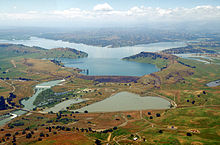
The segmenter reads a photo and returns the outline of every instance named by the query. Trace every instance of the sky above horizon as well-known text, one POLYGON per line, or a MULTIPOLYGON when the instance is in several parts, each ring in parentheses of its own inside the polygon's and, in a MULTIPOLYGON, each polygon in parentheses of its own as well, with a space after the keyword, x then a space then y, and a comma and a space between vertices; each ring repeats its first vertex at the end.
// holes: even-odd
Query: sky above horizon
POLYGON ((203 24, 207 23, 211 23, 218 24, 220 20, 220 0, 0 0, 0 26, 37 26, 66 27, 85 27, 89 25, 94 27, 107 26, 148 25, 165 23, 170 24, 193 22, 198 22, 203 24))

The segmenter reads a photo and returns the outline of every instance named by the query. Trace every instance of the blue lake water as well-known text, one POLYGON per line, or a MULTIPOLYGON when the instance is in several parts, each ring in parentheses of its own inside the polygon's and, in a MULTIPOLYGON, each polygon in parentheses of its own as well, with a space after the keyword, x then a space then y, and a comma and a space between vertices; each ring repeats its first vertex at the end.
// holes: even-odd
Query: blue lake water
POLYGON ((88 53, 88 58, 78 59, 79 60, 73 59, 61 59, 65 66, 83 69, 88 69, 88 75, 113 75, 118 76, 116 75, 125 76, 141 76, 152 73, 158 71, 155 65, 142 63, 130 62, 121 60, 122 58, 136 54, 137 54, 143 51, 152 52, 156 52, 167 49, 186 46, 185 42, 163 42, 147 44, 131 46, 115 48, 101 47, 67 42, 60 40, 54 40, 35 37, 32 37, 28 40, 0 40, 0 43, 6 43, 21 44, 29 46, 37 46, 42 47, 48 49, 60 47, 68 47, 83 51, 88 53))
POLYGON ((82 68, 87 70, 88 68, 88 71, 81 72, 84 74, 93 76, 96 75, 106 75, 115 76, 113 75, 120 76, 143 76, 143 75, 152 73, 158 71, 158 69, 155 65, 144 63, 140 63, 128 61, 123 61, 119 58, 104 58, 106 59, 98 58, 83 58, 79 59, 61 59, 61 60, 67 67, 82 68))

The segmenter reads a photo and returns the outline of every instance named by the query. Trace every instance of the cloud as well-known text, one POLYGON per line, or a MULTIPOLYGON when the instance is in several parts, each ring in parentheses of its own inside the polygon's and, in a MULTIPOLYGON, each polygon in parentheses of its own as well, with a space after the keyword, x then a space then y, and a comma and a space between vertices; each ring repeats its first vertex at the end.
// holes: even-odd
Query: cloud
POLYGON ((103 3, 105 4, 99 4, 95 6, 94 6, 93 10, 96 11, 111 11, 114 9, 107 3, 103 3))
POLYGON ((100 4, 95 6, 92 10, 84 10, 77 8, 72 8, 64 10, 42 11, 30 11, 22 13, 13 13, 15 12, 7 13, 0 13, 0 21, 5 23, 10 21, 11 22, 21 21, 21 23, 25 21, 31 23, 30 19, 34 21, 33 22, 57 24, 61 23, 67 25, 79 23, 88 25, 97 24, 106 24, 110 25, 117 24, 121 25, 126 24, 135 24, 142 23, 140 24, 155 23, 172 23, 179 22, 177 23, 192 21, 199 23, 200 22, 211 22, 215 21, 220 23, 220 6, 212 6, 208 5, 202 6, 198 6, 191 8, 179 8, 167 9, 147 7, 141 6, 139 7, 135 6, 127 10, 120 11, 118 10, 114 10, 108 3, 100 4))

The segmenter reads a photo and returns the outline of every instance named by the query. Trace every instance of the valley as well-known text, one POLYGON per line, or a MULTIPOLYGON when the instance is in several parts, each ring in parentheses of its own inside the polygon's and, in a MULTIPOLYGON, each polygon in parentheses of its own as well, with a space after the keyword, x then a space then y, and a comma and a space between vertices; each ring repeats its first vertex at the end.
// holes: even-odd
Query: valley
MULTIPOLYGON (((1 111, 1 115, 20 109, 25 108, 22 102, 23 99, 27 100, 36 92, 36 88, 39 84, 56 80, 64 80, 64 81, 39 93, 34 103, 37 106, 29 110, 24 114, 15 118, 2 127, 0 139, 1 143, 10 143, 15 142, 14 137, 18 144, 25 144, 24 142, 31 144, 58 144, 62 142, 80 144, 92 144, 96 142, 114 144, 161 144, 165 143, 186 144, 191 143, 214 144, 219 144, 219 128, 217 124, 219 120, 219 86, 210 87, 205 84, 219 79, 220 68, 218 63, 207 64, 199 61, 189 59, 185 59, 169 53, 161 52, 141 52, 135 55, 124 58, 127 61, 135 61, 139 63, 147 63, 155 65, 161 70, 134 78, 127 76, 92 76, 80 74, 81 70, 73 67, 64 67, 65 65, 61 58, 65 57, 69 59, 87 57, 90 55, 80 51, 64 48, 44 50, 42 48, 11 44, 1 44, 1 50, 5 52, 1 54, 1 87, 1 94, 5 99, 7 110, 1 111), (166 109, 142 109, 127 111, 94 112, 87 110, 80 110, 80 108, 87 107, 103 100, 107 99, 111 96, 122 92, 128 92, 140 95, 141 97, 148 96, 160 97, 168 100, 172 104, 166 109), (50 110, 50 108, 66 101, 73 100, 81 100, 85 100, 77 103, 73 102, 57 111, 50 110), (7 51, 7 58, 5 55, 7 51)), ((211 50, 216 52, 210 54, 206 50, 203 55, 210 56, 218 60, 218 55, 216 50, 211 50)))

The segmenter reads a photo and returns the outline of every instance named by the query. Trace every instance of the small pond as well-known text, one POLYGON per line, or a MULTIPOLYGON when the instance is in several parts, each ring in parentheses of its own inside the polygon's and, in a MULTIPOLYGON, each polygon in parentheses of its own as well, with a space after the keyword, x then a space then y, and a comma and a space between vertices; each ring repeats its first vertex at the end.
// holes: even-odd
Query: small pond
POLYGON ((28 112, 21 110, 15 110, 17 111, 13 111, 9 114, 0 116, 0 126, 1 126, 12 120, 12 119, 16 117, 24 114, 28 112))
POLYGON ((207 86, 212 87, 220 86, 220 80, 217 80, 206 84, 207 86))
POLYGON ((139 96, 139 95, 128 92, 120 92, 106 99, 101 101, 82 108, 74 111, 84 112, 86 110, 89 112, 109 112, 126 111, 139 110, 158 109, 169 109, 170 107, 170 102, 167 100, 163 98, 159 97, 148 96, 144 97, 139 96))

